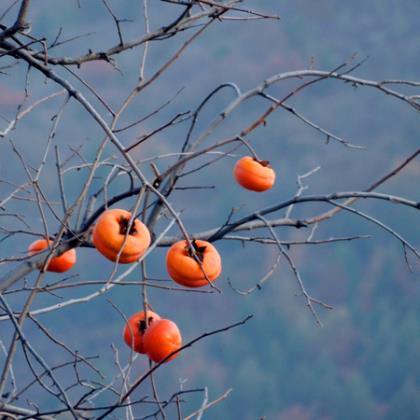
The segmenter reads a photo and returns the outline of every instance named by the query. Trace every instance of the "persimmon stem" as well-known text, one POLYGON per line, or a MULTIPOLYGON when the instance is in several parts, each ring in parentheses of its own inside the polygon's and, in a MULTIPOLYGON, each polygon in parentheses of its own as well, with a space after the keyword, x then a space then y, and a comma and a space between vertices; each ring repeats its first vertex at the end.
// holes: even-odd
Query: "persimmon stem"
POLYGON ((269 161, 267 160, 260 160, 255 157, 253 157, 253 160, 257 162, 264 167, 268 167, 270 168, 271 166, 269 161))

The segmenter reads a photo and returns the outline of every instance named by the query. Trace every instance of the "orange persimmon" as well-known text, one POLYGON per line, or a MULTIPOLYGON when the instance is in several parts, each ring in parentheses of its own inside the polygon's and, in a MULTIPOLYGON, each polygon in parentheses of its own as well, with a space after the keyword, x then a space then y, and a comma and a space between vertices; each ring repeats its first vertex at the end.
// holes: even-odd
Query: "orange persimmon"
MULTIPOLYGON (((59 273, 68 271, 76 262, 76 253, 75 249, 71 249, 58 256, 52 258, 47 265, 46 270, 52 272, 59 272, 59 273)), ((54 241, 45 239, 40 239, 35 241, 29 245, 28 250, 29 254, 32 255, 44 250, 54 241)))
POLYGON ((123 336, 125 343, 136 352, 141 353, 145 353, 143 343, 143 336, 145 332, 152 323, 160 320, 160 316, 156 313, 150 310, 147 310, 147 323, 145 317, 145 312, 143 311, 138 312, 131 316, 127 321, 124 329, 123 336))
POLYGON ((270 189, 274 184, 276 175, 274 170, 271 167, 268 161, 264 160, 259 160, 250 156, 246 156, 237 161, 234 168, 233 173, 236 180, 240 185, 249 190, 260 192, 270 189))
MULTIPOLYGON (((145 352, 152 361, 158 363, 167 357, 168 355, 177 350, 182 346, 182 339, 181 334, 177 326, 173 321, 166 319, 159 319, 161 320, 154 321, 146 330, 143 337, 143 343, 145 352)), ((179 353, 176 353, 166 360, 165 363, 177 357, 179 353)))
POLYGON ((166 261, 167 270, 171 278, 176 282, 184 286, 194 288, 203 286, 216 280, 220 274, 222 269, 221 258, 216 248, 209 242, 201 240, 193 240, 192 245, 196 255, 201 263, 201 267, 194 257, 191 249, 184 239, 173 244, 167 252, 166 261))
POLYGON ((130 230, 128 231, 131 213, 122 209, 112 209, 104 212, 99 218, 93 229, 92 239, 93 243, 98 251, 107 258, 112 261, 116 261, 120 252, 119 263, 131 263, 137 261, 146 251, 150 244, 151 240, 150 234, 148 228, 138 219, 133 220, 130 230))

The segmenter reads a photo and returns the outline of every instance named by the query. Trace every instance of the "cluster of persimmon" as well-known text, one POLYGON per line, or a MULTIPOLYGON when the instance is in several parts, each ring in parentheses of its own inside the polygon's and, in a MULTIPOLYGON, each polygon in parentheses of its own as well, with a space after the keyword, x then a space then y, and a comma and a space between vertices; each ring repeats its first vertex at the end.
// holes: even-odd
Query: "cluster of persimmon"
POLYGON ((147 355, 153 361, 157 363, 164 361, 166 362, 175 358, 180 353, 176 352, 182 347, 182 339, 181 334, 176 324, 172 321, 168 319, 163 319, 156 313, 150 310, 137 312, 127 320, 124 330, 123 335, 125 343, 136 352, 147 355))
MULTIPOLYGON (((124 264, 136 262, 145 254, 151 243, 151 236, 147 226, 138 219, 133 217, 130 212, 122 209, 110 209, 103 212, 95 224, 92 234, 92 241, 96 249, 104 256, 111 261, 124 264)), ((209 242, 202 240, 181 240, 173 244, 169 249, 166 256, 166 265, 167 271, 172 280, 185 287, 196 288, 204 286, 213 282, 220 276, 222 269, 221 258, 216 248, 209 242)), ((178 353, 168 356, 180 348, 182 344, 180 331, 174 322, 163 318, 150 310, 139 312, 130 317, 125 326, 123 337, 126 343, 135 351, 147 355, 152 361, 159 362, 168 357, 167 361, 173 359, 178 353)), ((239 184, 248 190, 260 192, 270 189, 275 181, 275 173, 268 161, 246 156, 236 162, 233 172, 234 177, 239 184)), ((53 272, 67 272, 76 262, 76 252, 74 248, 50 259, 44 269, 53 272)), ((52 245, 53 241, 49 239, 39 239, 31 244, 28 250, 30 255, 43 251, 52 245)))

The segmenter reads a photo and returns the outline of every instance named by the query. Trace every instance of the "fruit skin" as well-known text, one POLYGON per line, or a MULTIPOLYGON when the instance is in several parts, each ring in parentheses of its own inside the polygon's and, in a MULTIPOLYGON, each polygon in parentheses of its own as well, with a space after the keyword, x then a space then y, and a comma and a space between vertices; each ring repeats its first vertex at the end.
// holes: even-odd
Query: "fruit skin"
POLYGON ((118 254, 124 242, 125 243, 118 262, 121 263, 131 263, 137 261, 146 251, 150 244, 151 240, 150 234, 148 229, 139 219, 134 219, 130 232, 125 242, 126 234, 129 222, 131 217, 131 213, 122 209, 112 209, 104 212, 99 218, 93 229, 92 240, 97 250, 108 259, 115 262, 118 254))
POLYGON ((136 352, 144 354, 145 352, 143 342, 143 337, 145 332, 149 328, 151 324, 161 319, 159 315, 151 310, 147 310, 147 319, 148 321, 146 325, 145 318, 145 312, 143 311, 138 312, 131 316, 127 321, 124 329, 123 336, 125 343, 136 352))
POLYGON ((233 173, 236 180, 240 185, 249 190, 260 192, 270 189, 274 184, 276 175, 273 169, 269 165, 269 161, 260 161, 250 156, 246 156, 237 161, 234 168, 233 173))
MULTIPOLYGON (((179 349, 182 345, 182 339, 181 334, 177 326, 173 321, 166 319, 160 319, 151 324, 144 334, 143 339, 144 350, 150 359, 157 363, 161 361, 172 352, 179 349)), ((176 353, 166 360, 165 363, 177 357, 179 353, 176 353)))
MULTIPOLYGON (((70 249, 62 254, 51 259, 46 268, 47 271, 60 273, 65 272, 72 268, 75 263, 77 258, 75 249, 70 249)), ((32 255, 36 254, 36 253, 46 249, 54 241, 45 239, 39 239, 30 244, 28 248, 29 254, 32 255)))
POLYGON ((172 279, 176 282, 184 286, 192 288, 202 287, 207 284, 216 280, 219 276, 222 270, 221 258, 216 248, 211 243, 201 240, 196 240, 192 241, 192 245, 196 251, 197 256, 199 257, 202 263, 202 269, 194 258, 185 240, 181 240, 171 246, 167 253, 166 260, 167 271, 172 279), (208 279, 204 275, 203 270, 206 274, 208 279))

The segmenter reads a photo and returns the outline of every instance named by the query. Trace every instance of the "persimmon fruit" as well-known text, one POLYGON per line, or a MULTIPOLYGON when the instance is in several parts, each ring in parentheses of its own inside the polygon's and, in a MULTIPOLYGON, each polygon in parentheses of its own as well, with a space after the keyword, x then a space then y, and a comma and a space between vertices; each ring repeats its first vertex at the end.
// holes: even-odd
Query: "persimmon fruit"
MULTIPOLYGON (((165 359, 168 355, 177 350, 182 346, 182 339, 181 334, 177 326, 173 321, 166 319, 159 319, 161 320, 154 321, 146 330, 143 336, 143 343, 145 352, 152 361, 158 363, 165 359)), ((178 352, 167 359, 165 362, 172 360, 180 354, 178 352)))
POLYGON ((134 219, 130 228, 131 213, 122 209, 111 209, 104 212, 99 218, 93 229, 92 240, 97 250, 108 259, 115 262, 119 254, 118 263, 131 263, 137 261, 146 251, 150 244, 151 238, 148 228, 138 219, 134 219))
POLYGON ((143 338, 145 331, 149 328, 151 324, 161 319, 159 315, 151 310, 147 310, 147 312, 141 311, 134 314, 128 319, 125 325, 123 335, 124 340, 126 344, 136 352, 145 354, 143 342, 143 338))
POLYGON ((177 283, 187 287, 193 288, 202 287, 210 282, 214 282, 219 276, 222 270, 221 258, 216 248, 209 242, 202 240, 193 240, 191 244, 196 256, 202 264, 200 265, 196 260, 193 253, 186 240, 182 240, 173 244, 167 252, 166 261, 167 270, 170 277, 177 283))
POLYGON ((234 177, 241 186, 249 190, 260 192, 270 189, 274 184, 276 176, 275 172, 271 167, 268 161, 264 160, 259 160, 250 156, 245 156, 238 160, 236 163, 233 171, 234 177))
MULTIPOLYGON (((47 271, 60 273, 65 272, 72 268, 76 262, 77 257, 75 249, 71 249, 58 256, 52 258, 49 262, 46 268, 47 271)), ((51 240, 43 239, 39 239, 30 244, 28 248, 29 255, 33 255, 48 248, 49 245, 54 242, 51 240)))

